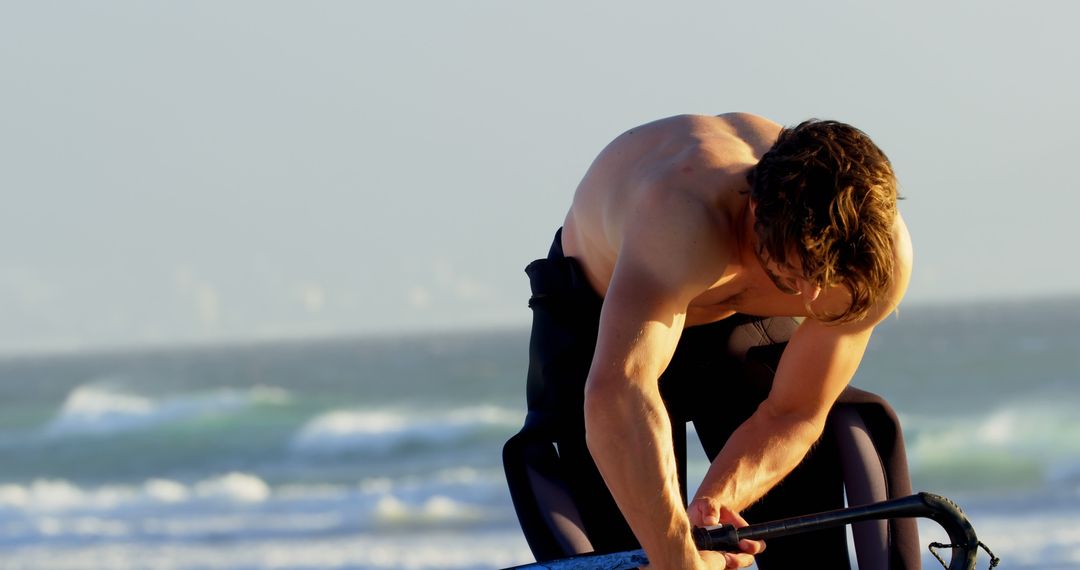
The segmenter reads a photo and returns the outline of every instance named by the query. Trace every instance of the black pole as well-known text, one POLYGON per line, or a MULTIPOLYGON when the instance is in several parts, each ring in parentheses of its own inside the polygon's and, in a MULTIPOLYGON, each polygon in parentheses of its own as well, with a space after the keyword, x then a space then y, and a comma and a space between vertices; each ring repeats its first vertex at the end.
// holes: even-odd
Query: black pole
POLYGON ((947 533, 953 546, 952 558, 948 570, 973 570, 978 549, 978 539, 972 526, 960 508, 947 498, 928 493, 921 493, 906 497, 858 507, 854 507, 737 528, 725 526, 694 529, 694 538, 699 549, 708 550, 739 551, 738 544, 741 539, 764 540, 871 520, 923 517, 932 519, 939 523, 947 533))
MULTIPOLYGON (((953 544, 951 560, 947 570, 974 570, 979 543, 974 529, 960 508, 947 498, 925 492, 905 497, 872 504, 747 526, 739 529, 729 526, 694 528, 694 537, 699 550, 738 551, 738 543, 741 539, 762 540, 850 524, 863 521, 897 518, 930 518, 943 527, 953 544)), ((642 550, 606 554, 585 554, 562 559, 517 566, 507 570, 581 570, 601 568, 608 570, 632 569, 646 564, 647 560, 642 550)))

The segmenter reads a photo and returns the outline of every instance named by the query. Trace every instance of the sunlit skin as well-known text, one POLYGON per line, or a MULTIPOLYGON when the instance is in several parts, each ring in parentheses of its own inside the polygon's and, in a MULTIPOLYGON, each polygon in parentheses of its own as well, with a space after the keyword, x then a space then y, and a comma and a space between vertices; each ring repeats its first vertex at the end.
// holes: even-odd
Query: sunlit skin
MULTIPOLYGON (((843 312, 851 295, 841 286, 822 286, 807 281, 798 267, 779 264, 760 253, 746 175, 775 141, 782 127, 772 121, 746 113, 714 117, 680 115, 626 131, 599 154, 579 185, 563 226, 562 243, 565 253, 579 261, 592 287, 604 298, 595 354, 586 384, 585 405, 586 442, 607 485, 655 569, 735 568, 748 566, 764 544, 744 542, 742 554, 698 552, 691 539, 691 526, 744 523, 737 514, 762 496, 797 465, 822 432, 829 409, 857 370, 874 326, 894 310, 906 290, 911 268, 910 238, 900 216, 894 222, 895 285, 861 321, 826 324, 816 316, 843 312), (783 352, 769 396, 733 434, 712 464, 688 508, 682 504, 671 439, 672 428, 659 394, 658 380, 670 360, 684 328, 723 320, 737 312, 761 316, 805 317, 783 352)), ((807 567, 814 568, 814 553, 807 552, 807 567)), ((716 413, 725 414, 724 402, 716 402, 716 413)))

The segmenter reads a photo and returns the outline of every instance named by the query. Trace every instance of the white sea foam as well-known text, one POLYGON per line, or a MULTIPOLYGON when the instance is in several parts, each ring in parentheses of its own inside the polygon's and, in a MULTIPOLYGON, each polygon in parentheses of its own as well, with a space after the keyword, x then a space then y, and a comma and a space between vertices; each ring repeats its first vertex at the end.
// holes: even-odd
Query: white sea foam
POLYGON ((5 551, 4 562, 14 568, 87 570, 105 568, 116 570, 203 568, 209 569, 262 568, 351 568, 357 570, 423 570, 446 569, 469 570, 507 567, 532 561, 532 557, 519 530, 515 529, 470 533, 426 531, 421 541, 414 535, 388 536, 355 535, 321 538, 306 537, 299 540, 253 539, 214 543, 91 543, 72 546, 61 550, 45 545, 30 545, 5 551))
POLYGON ((309 421, 292 439, 292 449, 303 452, 332 453, 350 449, 384 451, 406 443, 415 442, 443 443, 455 441, 494 427, 508 429, 521 424, 522 416, 521 411, 491 406, 478 406, 443 412, 412 410, 338 410, 325 413, 309 421))
POLYGON ((83 487, 64 480, 39 479, 27 484, 0 484, 0 512, 48 515, 106 515, 121 511, 154 513, 177 512, 211 512, 239 507, 255 507, 264 503, 302 503, 313 506, 353 502, 353 509, 369 512, 371 520, 390 523, 397 519, 428 522, 473 520, 483 509, 471 507, 469 501, 490 502, 501 497, 504 483, 500 475, 493 470, 483 472, 468 468, 445 469, 425 476, 414 475, 395 479, 380 477, 366 479, 351 485, 316 483, 292 483, 273 488, 258 476, 249 473, 233 472, 188 483, 158 478, 148 479, 140 485, 108 485, 83 487), (397 517, 396 505, 402 507, 403 517, 397 517))
POLYGON ((272 490, 263 480, 254 475, 234 472, 188 484, 166 479, 149 479, 140 486, 122 485, 106 485, 97 487, 83 488, 64 480, 40 479, 26 485, 10 484, 0 485, 0 509, 10 509, 28 512, 89 511, 107 512, 121 508, 189 503, 193 501, 246 504, 263 502, 271 496, 272 490))
POLYGON ((228 413, 254 405, 275 405, 287 402, 290 395, 283 389, 270 387, 256 387, 244 390, 222 389, 204 393, 186 394, 156 398, 147 397, 104 385, 94 383, 78 387, 69 394, 54 419, 44 428, 43 433, 46 437, 61 437, 91 435, 104 435, 146 428, 166 423, 186 420, 207 415, 228 413))
POLYGON ((202 481, 195 485, 195 494, 201 498, 222 499, 245 503, 262 502, 270 496, 270 487, 258 477, 242 473, 230 473, 224 476, 209 480, 202 481))
POLYGON ((83 539, 139 539, 155 537, 173 540, 196 540, 208 536, 252 537, 270 534, 286 536, 339 531, 347 522, 348 507, 354 509, 348 489, 327 495, 325 486, 293 487, 279 500, 274 491, 259 477, 244 473, 229 473, 187 484, 167 479, 150 479, 139 485, 108 485, 84 488, 66 481, 40 480, 24 485, 0 484, 0 545, 27 544, 48 540, 61 544, 71 544, 83 539))
POLYGON ((463 503, 445 496, 438 495, 429 497, 420 504, 409 504, 392 495, 385 495, 377 501, 372 513, 373 522, 380 526, 408 526, 412 527, 423 526, 453 525, 462 523, 477 522, 490 518, 490 515, 481 508, 463 503))
POLYGON ((260 478, 247 473, 230 473, 190 483, 154 478, 137 485, 80 486, 67 481, 39 480, 25 485, 9 484, 0 486, 0 550, 45 543, 69 549, 90 540, 115 544, 168 541, 194 547, 206 539, 235 541, 254 540, 273 536, 288 541, 333 535, 396 534, 420 528, 429 533, 452 528, 478 531, 513 520, 501 486, 488 485, 487 476, 457 469, 375 485, 372 479, 352 485, 294 483, 273 488, 260 478))

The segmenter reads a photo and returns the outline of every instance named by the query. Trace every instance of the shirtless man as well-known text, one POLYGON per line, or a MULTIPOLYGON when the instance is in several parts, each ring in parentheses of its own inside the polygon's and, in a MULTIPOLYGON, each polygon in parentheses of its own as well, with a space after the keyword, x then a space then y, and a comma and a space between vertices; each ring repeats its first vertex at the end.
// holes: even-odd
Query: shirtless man
MULTIPOLYGON (((692 526, 744 523, 738 513, 759 501, 797 467, 823 432, 829 412, 854 375, 875 326, 896 309, 908 285, 912 255, 909 234, 896 209, 896 183, 888 158, 860 131, 842 123, 811 120, 789 130, 755 115, 737 113, 719 116, 677 116, 625 131, 601 152, 581 182, 548 258, 530 264, 534 318, 528 392, 531 426, 551 434, 581 515, 584 535, 598 552, 642 545, 655 569, 747 567, 765 545, 745 541, 741 555, 697 551, 691 537, 692 526), (712 463, 688 508, 680 481, 677 425, 693 420, 712 463), (735 347, 747 329, 762 339, 749 349, 735 347), (746 375, 747 362, 755 360, 756 371, 766 370, 765 385, 746 375), (771 361, 758 348, 779 347, 771 361)), ((819 559, 817 549, 779 557, 761 568, 794 568, 819 559)))

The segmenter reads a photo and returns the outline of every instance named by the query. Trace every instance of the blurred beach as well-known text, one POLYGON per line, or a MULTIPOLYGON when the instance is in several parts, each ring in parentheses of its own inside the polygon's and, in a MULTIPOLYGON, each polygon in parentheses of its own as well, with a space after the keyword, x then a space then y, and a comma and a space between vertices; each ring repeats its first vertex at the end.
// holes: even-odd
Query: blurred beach
MULTIPOLYGON (((490 569, 532 561, 505 490, 499 448, 523 420, 527 329, 481 332, 54 355, 9 356, 0 361, 0 568, 54 569, 221 568, 490 569)), ((854 384, 888 397, 902 417, 916 489, 947 495, 965 507, 982 539, 1004 560, 1000 568, 1080 569, 1080 298, 1037 301, 907 307, 879 328, 854 384)), ((705 459, 692 454, 691 481, 705 473, 705 459)), ((924 525, 923 543, 946 538, 932 525, 924 525)))

